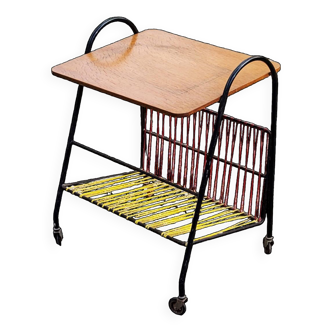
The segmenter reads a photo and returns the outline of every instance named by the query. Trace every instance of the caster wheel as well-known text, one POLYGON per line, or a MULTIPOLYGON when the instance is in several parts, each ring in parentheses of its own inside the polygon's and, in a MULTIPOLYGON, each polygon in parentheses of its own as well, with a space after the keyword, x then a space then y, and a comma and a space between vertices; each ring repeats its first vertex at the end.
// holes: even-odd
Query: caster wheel
POLYGON ((63 233, 61 228, 60 227, 58 228, 54 228, 53 233, 56 243, 60 246, 61 246, 61 243, 63 239, 63 233))
POLYGON ((183 315, 186 311, 186 307, 185 303, 187 300, 187 298, 181 299, 177 297, 174 297, 169 300, 169 307, 172 312, 177 315, 183 315))
POLYGON ((264 250, 265 254, 271 254, 272 252, 272 246, 273 245, 269 244, 265 247, 264 246, 264 250))
POLYGON ((273 237, 269 238, 268 238, 265 236, 263 240, 263 245, 265 254, 271 254, 272 252, 272 247, 274 244, 273 237))

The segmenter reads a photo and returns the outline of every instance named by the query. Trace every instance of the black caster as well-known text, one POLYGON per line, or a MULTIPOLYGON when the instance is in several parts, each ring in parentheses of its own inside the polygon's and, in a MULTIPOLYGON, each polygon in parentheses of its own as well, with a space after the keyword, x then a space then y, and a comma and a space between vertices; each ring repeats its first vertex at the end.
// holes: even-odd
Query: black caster
POLYGON ((60 228, 54 228, 53 230, 53 234, 56 242, 60 247, 61 245, 61 243, 63 239, 63 233, 61 228, 59 227, 60 228))
POLYGON ((174 297, 169 300, 169 307, 172 312, 177 315, 183 315, 186 311, 186 306, 185 304, 188 300, 189 299, 185 296, 181 298, 179 297, 174 297))
POLYGON ((263 239, 263 245, 265 254, 271 254, 272 252, 272 247, 274 244, 273 237, 268 238, 266 235, 263 239))

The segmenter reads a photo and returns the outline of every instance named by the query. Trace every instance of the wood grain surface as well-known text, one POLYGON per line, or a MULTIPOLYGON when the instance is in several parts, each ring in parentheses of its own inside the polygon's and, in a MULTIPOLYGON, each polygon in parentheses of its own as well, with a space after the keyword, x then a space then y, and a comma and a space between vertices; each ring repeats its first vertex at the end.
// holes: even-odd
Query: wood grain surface
MULTIPOLYGON (((54 75, 130 102, 179 117, 187 116, 218 101, 222 93, 228 78, 237 65, 250 56, 248 55, 197 41, 160 30, 146 30, 54 67, 51 69, 54 75)), ((269 76, 269 70, 265 63, 255 61, 251 63, 242 70, 233 83, 230 92, 232 94, 269 76)), ((280 71, 280 64, 273 61, 276 70, 280 71)))

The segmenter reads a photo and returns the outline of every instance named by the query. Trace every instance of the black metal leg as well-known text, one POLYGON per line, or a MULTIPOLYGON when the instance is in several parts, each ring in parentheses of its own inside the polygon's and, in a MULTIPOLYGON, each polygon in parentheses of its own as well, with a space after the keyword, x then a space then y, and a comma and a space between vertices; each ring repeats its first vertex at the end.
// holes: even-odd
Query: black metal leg
MULTIPOLYGON (((64 184, 68 167, 71 151, 73 143, 74 137, 80 106, 83 92, 83 86, 79 85, 77 93, 71 125, 66 148, 60 179, 58 188, 53 216, 53 233, 57 244, 61 245, 62 240, 63 236, 62 230, 59 224, 59 213, 62 197, 63 192, 62 185, 64 184)), ((129 20, 123 17, 112 17, 105 20, 100 24, 96 27, 90 36, 85 50, 85 54, 90 53, 95 39, 100 32, 103 28, 111 23, 117 22, 121 22, 127 24, 132 30, 134 34, 138 33, 136 26, 129 20)))
POLYGON ((194 216, 186 250, 185 257, 183 261, 182 269, 180 274, 178 290, 178 294, 179 298, 185 300, 186 298, 186 275, 188 271, 189 264, 192 254, 194 240, 196 232, 196 228, 203 199, 205 195, 206 186, 208 180, 211 167, 212 158, 216 145, 222 118, 226 107, 227 97, 223 97, 224 95, 220 99, 218 116, 215 130, 214 131, 209 144, 209 150, 207 159, 200 188, 197 202, 194 216))
POLYGON ((263 242, 264 250, 266 254, 271 254, 274 243, 273 230, 273 204, 275 172, 276 141, 277 119, 277 113, 278 91, 278 84, 277 75, 271 71, 272 77, 272 101, 271 124, 271 139, 269 143, 268 162, 268 186, 267 213, 267 235, 264 237, 263 242))
POLYGON ((71 125, 68 138, 61 174, 58 188, 53 216, 53 234, 57 244, 61 246, 62 238, 63 240, 63 235, 62 230, 59 224, 59 213, 62 197, 63 192, 62 185, 64 184, 67 172, 73 141, 79 112, 83 91, 83 86, 79 86, 77 92, 73 114, 72 119, 71 125))
POLYGON ((275 243, 274 226, 275 204, 275 181, 273 181, 272 187, 270 191, 270 194, 268 208, 268 212, 266 216, 267 217, 266 226, 266 231, 263 240, 263 246, 265 255, 271 255, 273 252, 273 247, 275 243))
POLYGON ((146 149, 145 142, 145 129, 146 121, 147 109, 144 107, 140 107, 141 126, 141 143, 140 162, 140 166, 143 170, 144 162, 144 154, 146 149))
POLYGON ((183 315, 186 310, 185 304, 188 300, 185 294, 185 280, 187 272, 197 225, 200 210, 209 176, 211 163, 217 141, 221 123, 223 116, 230 88, 235 78, 238 74, 245 66, 254 61, 262 61, 269 67, 272 78, 272 101, 271 124, 271 138, 269 145, 268 165, 267 169, 268 173, 267 200, 267 212, 268 224, 267 237, 265 237, 263 243, 268 243, 268 247, 272 248, 273 242, 272 232, 273 216, 273 202, 274 182, 275 160, 276 134, 277 110, 278 84, 277 74, 272 64, 267 58, 260 56, 252 56, 241 63, 231 74, 227 82, 219 102, 218 116, 214 127, 206 163, 199 191, 198 199, 193 220, 190 234, 188 240, 179 280, 179 296, 170 299, 169 304, 170 309, 176 314, 183 315))
POLYGON ((187 245, 182 266, 180 274, 179 283, 179 296, 170 299, 169 306, 173 313, 180 315, 184 314, 186 310, 185 302, 189 301, 185 293, 185 281, 195 236, 197 223, 199 218, 200 211, 204 196, 210 173, 211 167, 212 158, 214 153, 218 137, 219 130, 222 119, 227 98, 224 98, 223 102, 220 103, 218 114, 210 145, 206 163, 200 187, 194 217, 193 217, 191 230, 188 238, 187 245))
POLYGON ((267 219, 267 234, 263 239, 263 245, 265 254, 271 254, 272 252, 272 247, 274 244, 273 229, 273 193, 274 192, 270 193, 269 202, 272 202, 271 204, 269 203, 268 202, 267 219))

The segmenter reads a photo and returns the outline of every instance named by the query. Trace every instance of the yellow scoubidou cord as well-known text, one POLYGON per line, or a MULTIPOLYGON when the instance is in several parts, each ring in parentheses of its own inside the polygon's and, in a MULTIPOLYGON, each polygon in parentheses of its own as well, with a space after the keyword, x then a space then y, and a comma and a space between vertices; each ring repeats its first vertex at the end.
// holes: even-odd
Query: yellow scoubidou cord
MULTIPOLYGON (((67 191, 85 198, 98 205, 142 225, 147 229, 158 230, 163 237, 173 238, 189 233, 191 229, 191 221, 194 215, 197 202, 197 196, 175 187, 171 185, 142 173, 136 172, 132 172, 124 174, 113 176, 75 185, 68 185, 67 191), (178 224, 175 228, 173 224, 178 224)), ((212 238, 231 230, 258 222, 258 220, 247 214, 230 206, 226 206, 209 198, 204 198, 200 212, 200 218, 197 223, 196 232, 213 226, 214 232, 201 236, 196 236, 194 241, 202 240, 212 238), (216 231, 216 226, 222 227, 216 231), (227 224, 230 226, 226 227, 222 224, 227 224)))

